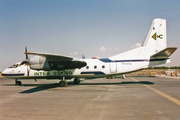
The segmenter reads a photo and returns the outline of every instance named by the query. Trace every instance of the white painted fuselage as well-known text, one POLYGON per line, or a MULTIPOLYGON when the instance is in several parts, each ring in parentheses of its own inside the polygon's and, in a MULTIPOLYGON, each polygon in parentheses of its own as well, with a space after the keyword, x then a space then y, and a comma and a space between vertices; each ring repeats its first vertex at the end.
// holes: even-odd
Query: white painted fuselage
POLYGON ((14 64, 18 67, 10 68, 8 68, 2 72, 2 74, 3 76, 15 79, 62 79, 62 77, 65 77, 66 79, 75 78, 90 78, 105 77, 119 75, 129 73, 135 71, 140 70, 144 68, 148 68, 151 62, 151 67, 153 62, 153 64, 163 64, 167 62, 167 59, 166 59, 162 61, 154 61, 150 62, 150 58, 144 58, 121 60, 110 60, 109 58, 106 58, 102 59, 83 59, 87 64, 88 65, 82 68, 61 70, 44 71, 42 70, 36 70, 30 69, 29 65, 20 65, 20 63, 18 63, 14 64), (27 68, 29 72, 29 77, 27 74, 27 68))

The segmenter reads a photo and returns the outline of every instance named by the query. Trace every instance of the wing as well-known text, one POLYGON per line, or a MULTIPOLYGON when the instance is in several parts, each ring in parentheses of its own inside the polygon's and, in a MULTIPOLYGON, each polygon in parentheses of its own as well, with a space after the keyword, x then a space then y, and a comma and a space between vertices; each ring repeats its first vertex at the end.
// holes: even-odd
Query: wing
POLYGON ((170 48, 167 48, 151 56, 151 59, 162 59, 170 57, 175 51, 177 48, 173 47, 168 47, 170 48))
POLYGON ((71 57, 59 55, 57 54, 45 53, 31 52, 27 52, 24 54, 35 55, 43 56, 50 60, 54 60, 65 61, 70 61, 74 59, 71 57))
POLYGON ((81 68, 87 65, 88 64, 84 61, 82 61, 78 59, 73 58, 73 57, 59 55, 57 54, 45 53, 29 52, 24 53, 27 54, 32 55, 36 55, 39 57, 34 60, 34 59, 29 58, 30 67, 33 69, 40 70, 61 70, 70 69, 81 68), (33 63, 33 62, 36 63, 36 66, 33 63), (35 61, 37 59, 39 60, 35 61), (34 65, 35 67, 33 67, 34 65), (38 63, 40 64, 37 64, 38 63))

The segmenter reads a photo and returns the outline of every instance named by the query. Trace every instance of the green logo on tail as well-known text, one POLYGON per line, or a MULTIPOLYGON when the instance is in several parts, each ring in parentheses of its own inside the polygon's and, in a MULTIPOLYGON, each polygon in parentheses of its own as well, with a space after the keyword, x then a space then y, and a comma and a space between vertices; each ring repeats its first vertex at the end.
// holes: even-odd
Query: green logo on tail
POLYGON ((157 34, 156 32, 152 37, 155 41, 157 38, 163 39, 163 35, 162 34, 158 35, 157 34))

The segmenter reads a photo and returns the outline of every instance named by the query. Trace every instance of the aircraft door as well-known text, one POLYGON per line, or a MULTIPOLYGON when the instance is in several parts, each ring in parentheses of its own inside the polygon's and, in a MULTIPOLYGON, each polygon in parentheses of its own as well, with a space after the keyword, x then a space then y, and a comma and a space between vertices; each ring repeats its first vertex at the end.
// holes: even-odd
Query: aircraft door
POLYGON ((110 72, 112 73, 116 73, 117 71, 117 63, 115 62, 111 62, 110 65, 110 72))

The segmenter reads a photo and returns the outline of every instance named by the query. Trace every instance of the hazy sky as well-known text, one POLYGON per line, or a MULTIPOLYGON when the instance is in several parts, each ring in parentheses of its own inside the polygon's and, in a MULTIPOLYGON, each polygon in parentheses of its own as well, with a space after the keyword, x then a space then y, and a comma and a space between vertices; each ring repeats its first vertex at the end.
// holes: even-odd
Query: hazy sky
MULTIPOLYGON (((167 38, 169 47, 180 47, 180 0, 105 0, 0 0, 0 71, 17 62, 19 62, 25 59, 24 51, 24 47, 27 46, 29 51, 34 52, 49 52, 64 55, 73 56, 79 58, 84 54, 88 58, 95 56, 102 57, 108 57, 125 51, 133 48, 137 44, 143 42, 151 24, 154 18, 162 18, 167 20, 167 38)), ((180 48, 172 55, 171 63, 167 66, 180 66, 180 48)))

